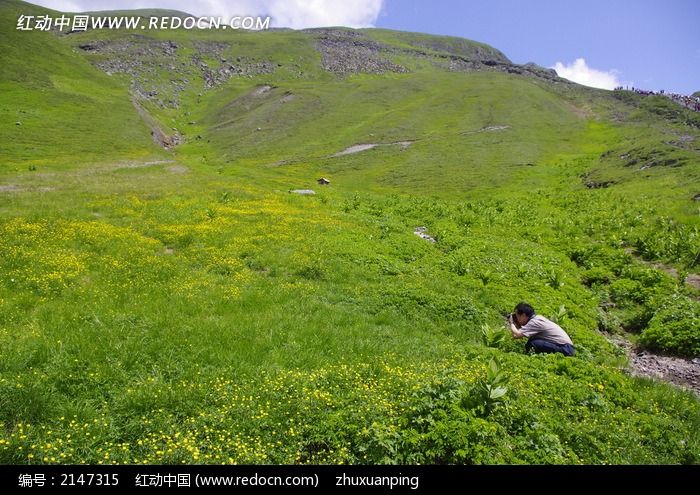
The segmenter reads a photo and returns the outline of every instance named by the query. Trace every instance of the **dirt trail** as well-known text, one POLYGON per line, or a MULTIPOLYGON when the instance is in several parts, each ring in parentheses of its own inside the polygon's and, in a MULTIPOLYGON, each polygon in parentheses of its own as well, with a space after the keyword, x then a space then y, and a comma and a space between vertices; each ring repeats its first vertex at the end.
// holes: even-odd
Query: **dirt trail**
POLYGON ((629 360, 627 371, 633 376, 650 378, 667 382, 693 392, 700 398, 700 357, 691 360, 675 357, 658 355, 635 348, 632 343, 620 336, 607 336, 609 341, 626 350, 629 360))
POLYGON ((133 95, 131 99, 133 105, 141 117, 151 130, 151 134, 155 142, 165 149, 168 150, 180 144, 181 140, 179 133, 175 132, 175 134, 171 135, 166 134, 143 106, 138 101, 133 95))
MULTIPOLYGON (((634 249, 626 247, 625 252, 632 256, 637 261, 647 266, 649 266, 662 271, 677 279, 679 275, 678 269, 663 263, 646 261, 635 253, 634 249)), ((700 290, 700 274, 694 273, 688 273, 685 279, 685 283, 689 285, 695 289, 700 290)))
POLYGON ((56 187, 46 186, 27 185, 5 184, 0 184, 0 193, 12 193, 35 192, 48 192, 56 190, 56 187))
MULTIPOLYGON (((700 356, 690 360, 677 357, 656 354, 649 351, 637 348, 629 341, 623 337, 606 335, 609 341, 626 350, 629 360, 628 370, 632 376, 641 376, 667 382, 692 391, 700 398, 700 356)), ((678 279, 678 270, 666 264, 647 261, 636 255, 633 249, 628 248, 624 250, 637 261, 645 265, 662 271, 678 279)), ((696 289, 700 289, 700 275, 691 272, 685 279, 685 283, 696 289)))
MULTIPOLYGON (((636 256, 635 255, 635 259, 647 265, 659 270, 663 271, 668 274, 677 279, 679 275, 678 270, 672 266, 666 265, 662 263, 656 263, 648 262, 636 256)), ((700 275, 695 273, 688 273, 685 279, 685 283, 696 289, 700 290, 700 275)))
MULTIPOLYGON (((673 267, 660 263, 651 263, 640 260, 641 261, 648 265, 665 272, 675 278, 678 278, 678 271, 673 267)), ((685 283, 696 289, 700 290, 700 274, 690 273, 685 277, 685 283)))
POLYGON ((463 131, 458 134, 462 135, 470 135, 482 133, 487 132, 495 132, 502 131, 510 129, 510 125, 492 125, 486 126, 481 128, 477 130, 463 131))
POLYGON ((58 170, 47 172, 37 172, 21 177, 19 182, 10 184, 0 184, 0 194, 41 193, 63 189, 66 183, 61 183, 60 187, 56 181, 64 181, 68 178, 74 180, 98 174, 102 174, 120 170, 139 169, 163 165, 162 170, 175 174, 182 174, 187 173, 191 170, 186 166, 177 164, 176 160, 166 159, 158 159, 149 161, 130 161, 103 163, 67 170, 58 170))
POLYGON ((138 162, 120 162, 108 165, 102 168, 101 170, 108 170, 131 169, 149 167, 151 166, 170 163, 175 163, 175 160, 152 160, 154 161, 138 162))

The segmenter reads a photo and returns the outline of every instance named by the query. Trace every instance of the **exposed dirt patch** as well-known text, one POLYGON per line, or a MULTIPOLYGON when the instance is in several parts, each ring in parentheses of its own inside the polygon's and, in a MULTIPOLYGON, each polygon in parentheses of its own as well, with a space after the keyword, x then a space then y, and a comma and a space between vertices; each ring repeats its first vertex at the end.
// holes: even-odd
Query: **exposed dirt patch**
POLYGON ((460 132, 461 135, 469 135, 476 134, 484 132, 494 132, 501 131, 511 128, 507 125, 491 125, 489 126, 485 126, 478 130, 466 131, 460 132))
POLYGON ((572 104, 568 104, 569 109, 578 117, 584 119, 591 117, 594 115, 591 109, 586 107, 580 107, 572 104))
POLYGON ((174 163, 174 160, 153 160, 155 161, 139 162, 127 162, 114 164, 107 167, 104 169, 109 170, 130 169, 143 168, 163 164, 170 163, 174 163))
POLYGON ((274 168, 279 167, 292 163, 290 160, 279 160, 279 161, 266 165, 266 167, 270 168, 274 168))
POLYGON ((181 137, 177 131, 171 135, 166 134, 157 123, 138 101, 135 97, 131 98, 132 103, 139 114, 151 130, 151 135, 155 142, 165 149, 168 150, 181 143, 181 137))
MULTIPOLYGON (((212 128, 217 129, 224 128, 240 120, 242 114, 250 112, 263 105, 274 103, 280 105, 284 102, 278 100, 280 91, 276 87, 268 85, 260 85, 230 101, 216 112, 219 123, 212 128)), ((281 99, 284 99, 284 94, 281 99)))
MULTIPOLYGON (((678 278, 678 272, 675 268, 659 263, 651 263, 650 266, 663 271, 675 278, 678 278)), ((700 275, 693 273, 689 273, 685 279, 685 283, 696 289, 700 290, 700 275)))
POLYGON ((633 376, 639 376, 664 381, 694 392, 700 398, 700 358, 689 360, 676 357, 658 355, 635 348, 632 343, 619 336, 607 336, 610 341, 626 350, 629 358, 629 364, 626 370, 633 376))
POLYGON ((189 168, 185 166, 181 165, 172 165, 174 166, 169 166, 164 169, 168 171, 169 172, 175 174, 183 174, 189 172, 189 168))
POLYGON ((406 149, 416 141, 414 140, 406 140, 389 143, 377 143, 359 144, 351 146, 330 156, 334 157, 338 157, 342 156, 356 153, 372 149, 376 147, 383 146, 391 146, 398 145, 401 151, 406 149))
POLYGON ((333 157, 337 157, 360 152, 375 148, 378 144, 360 144, 351 146, 340 152, 334 154, 333 157))
POLYGON ((32 192, 48 192, 56 190, 56 188, 47 186, 35 187, 29 187, 19 186, 12 184, 8 184, 6 185, 0 185, 0 193, 9 193, 32 192))
MULTIPOLYGON (((673 267, 660 263, 651 263, 640 260, 650 266, 659 270, 663 271, 668 274, 675 278, 679 277, 678 271, 673 267)), ((696 289, 700 290, 700 275, 693 273, 691 273, 686 276, 685 283, 696 289)))
POLYGON ((251 92, 251 96, 256 96, 254 97, 260 96, 270 91, 273 88, 269 85, 263 85, 256 88, 256 89, 251 92))
POLYGON ((128 161, 112 163, 102 163, 81 167, 74 169, 39 173, 35 173, 31 175, 34 182, 25 184, 0 184, 0 194, 5 193, 21 193, 25 192, 34 193, 40 193, 49 192, 61 189, 52 185, 59 181, 65 181, 68 177, 72 180, 78 180, 86 176, 92 176, 100 174, 107 174, 122 170, 136 170, 151 167, 169 164, 173 166, 165 167, 161 170, 176 174, 188 173, 190 169, 183 165, 176 164, 176 160, 152 160, 143 162, 135 161, 128 161))

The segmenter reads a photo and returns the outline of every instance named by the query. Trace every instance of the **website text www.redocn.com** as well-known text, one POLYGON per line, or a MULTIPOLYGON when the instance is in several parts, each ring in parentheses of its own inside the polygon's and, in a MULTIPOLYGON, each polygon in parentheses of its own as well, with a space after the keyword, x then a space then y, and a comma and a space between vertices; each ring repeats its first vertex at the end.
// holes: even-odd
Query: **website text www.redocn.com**
POLYGON ((278 476, 266 476, 256 473, 251 476, 205 476, 197 474, 195 477, 195 487, 204 487, 219 486, 223 487, 230 486, 249 486, 253 487, 257 486, 261 487, 270 486, 296 487, 305 486, 317 488, 319 483, 318 475, 306 476, 288 476, 284 477, 278 476))
POLYGON ((64 15, 57 16, 43 15, 39 16, 27 15, 20 15, 17 20, 16 30, 25 31, 48 31, 52 30, 72 32, 77 31, 86 31, 90 29, 147 29, 162 30, 183 29, 187 30, 202 29, 266 30, 270 29, 270 17, 250 16, 233 16, 229 18, 215 17, 199 17, 189 16, 185 17, 169 16, 156 17, 120 16, 64 15))

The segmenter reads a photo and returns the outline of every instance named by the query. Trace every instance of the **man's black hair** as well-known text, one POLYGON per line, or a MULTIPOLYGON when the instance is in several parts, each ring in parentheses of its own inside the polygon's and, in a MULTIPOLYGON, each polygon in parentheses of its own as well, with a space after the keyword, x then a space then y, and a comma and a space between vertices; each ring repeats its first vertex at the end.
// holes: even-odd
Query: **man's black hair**
POLYGON ((532 318, 535 314, 534 308, 530 305, 524 302, 520 302, 516 307, 515 310, 516 313, 521 314, 525 314, 528 318, 532 318))

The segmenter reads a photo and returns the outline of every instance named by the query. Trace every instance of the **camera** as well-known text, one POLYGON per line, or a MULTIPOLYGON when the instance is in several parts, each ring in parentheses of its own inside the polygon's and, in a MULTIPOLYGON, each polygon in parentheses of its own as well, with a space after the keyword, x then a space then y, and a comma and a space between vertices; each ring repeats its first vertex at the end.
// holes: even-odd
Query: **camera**
POLYGON ((518 322, 517 318, 517 314, 514 312, 509 315, 508 320, 514 324, 518 329, 522 327, 521 326, 518 322))

